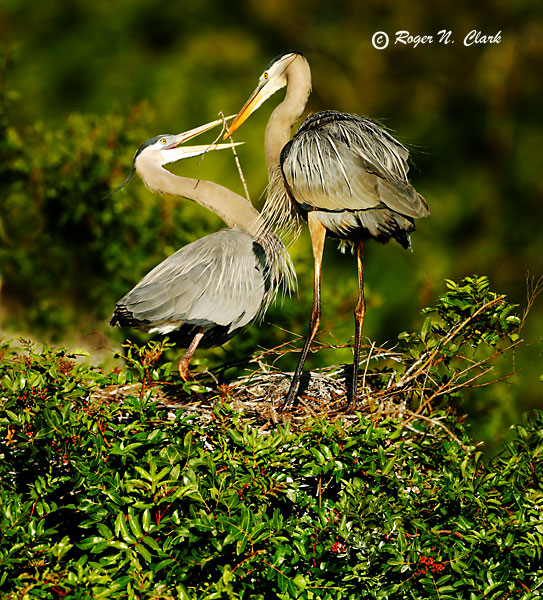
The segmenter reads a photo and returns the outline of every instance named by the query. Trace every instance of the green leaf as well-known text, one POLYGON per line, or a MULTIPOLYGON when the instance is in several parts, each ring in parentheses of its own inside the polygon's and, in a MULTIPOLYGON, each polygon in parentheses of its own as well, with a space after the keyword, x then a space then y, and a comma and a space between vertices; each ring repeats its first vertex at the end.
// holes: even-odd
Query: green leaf
POLYGON ((136 542, 135 538, 131 536, 127 524, 127 519, 124 513, 118 513, 115 523, 115 534, 122 537, 125 542, 132 544, 136 542))
POLYGON ((138 521, 138 519, 136 515, 129 514, 128 519, 128 521, 130 528, 136 539, 141 539, 143 536, 143 532, 138 521))
POLYGON ((113 533, 105 524, 99 523, 98 522, 97 527, 97 528, 102 537, 109 541, 113 540, 113 533))
POLYGON ((392 456, 388 461, 385 466, 382 472, 383 476, 387 476, 392 470, 394 466, 396 460, 396 456, 392 456))
POLYGON ((151 526, 151 515, 150 510, 149 508, 145 508, 145 509, 142 516, 142 522, 143 530, 147 532, 150 530, 151 526))
POLYGON ((144 543, 157 552, 159 552, 161 548, 160 547, 160 546, 156 540, 150 536, 144 536, 142 539, 142 543, 144 543))
POLYGON ((139 543, 135 545, 135 549, 144 559, 147 563, 152 563, 152 556, 148 550, 143 544, 139 543))

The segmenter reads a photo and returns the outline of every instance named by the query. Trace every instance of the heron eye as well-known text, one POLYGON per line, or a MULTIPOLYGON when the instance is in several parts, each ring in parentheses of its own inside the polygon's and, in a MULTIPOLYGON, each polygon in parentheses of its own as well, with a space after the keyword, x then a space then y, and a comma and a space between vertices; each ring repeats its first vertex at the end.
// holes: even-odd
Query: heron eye
POLYGON ((269 77, 269 76, 268 72, 265 72, 263 73, 263 77, 266 81, 269 77))
POLYGON ((160 141, 161 144, 166 144, 166 140, 165 138, 161 138, 160 141))

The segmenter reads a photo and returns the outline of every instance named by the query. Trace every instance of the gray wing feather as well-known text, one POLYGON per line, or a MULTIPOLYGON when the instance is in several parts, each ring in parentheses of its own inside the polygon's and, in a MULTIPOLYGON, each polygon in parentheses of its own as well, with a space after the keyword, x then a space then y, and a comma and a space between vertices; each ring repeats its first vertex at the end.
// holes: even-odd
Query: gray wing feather
POLYGON ((408 163, 408 150, 372 121, 354 115, 344 116, 341 120, 322 123, 304 130, 303 125, 292 141, 283 163, 283 172, 297 202, 325 210, 366 210, 383 205, 403 215, 414 218, 426 216, 429 212, 425 201, 407 181, 408 163))
POLYGON ((229 331, 245 326, 258 314, 265 295, 265 276, 257 259, 253 247, 253 239, 245 230, 229 229, 207 236, 185 246, 166 259, 146 275, 139 284, 117 303, 117 307, 125 309, 148 330, 164 333, 178 328, 183 324, 193 324, 204 327, 212 327, 218 325, 229 327, 229 331))

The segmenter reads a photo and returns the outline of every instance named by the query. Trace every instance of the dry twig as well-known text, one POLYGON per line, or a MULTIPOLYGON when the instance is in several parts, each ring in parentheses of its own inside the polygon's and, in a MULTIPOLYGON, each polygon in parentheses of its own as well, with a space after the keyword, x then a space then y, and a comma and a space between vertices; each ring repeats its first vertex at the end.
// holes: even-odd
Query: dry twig
MULTIPOLYGON (((244 190, 248 202, 252 204, 249 193, 247 184, 241 166, 234 143, 232 136, 230 136, 229 140, 231 144, 231 148, 238 171, 244 190)), ((223 124, 224 130, 228 131, 228 128, 225 116, 222 112, 219 112, 219 117, 223 120, 223 124)))

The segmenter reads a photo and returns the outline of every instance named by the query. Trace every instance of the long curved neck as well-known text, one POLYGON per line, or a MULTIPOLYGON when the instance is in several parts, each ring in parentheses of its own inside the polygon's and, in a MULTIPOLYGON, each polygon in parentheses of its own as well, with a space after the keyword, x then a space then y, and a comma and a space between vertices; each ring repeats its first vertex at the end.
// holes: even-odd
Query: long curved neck
POLYGON ((302 115, 311 92, 311 73, 309 65, 305 57, 298 55, 290 64, 285 73, 287 81, 287 87, 284 100, 277 107, 271 115, 266 128, 265 137, 265 146, 268 174, 270 178, 279 165, 281 151, 290 139, 293 125, 302 115))
POLYGON ((256 236, 262 229, 262 219, 259 212, 243 197, 220 185, 213 182, 183 177, 174 174, 157 164, 145 159, 145 153, 136 159, 135 169, 149 189, 157 192, 186 198, 195 202, 219 216, 229 227, 243 229, 256 236))
POLYGON ((249 201, 227 188, 213 182, 178 176, 168 171, 156 163, 145 159, 145 155, 140 155, 136 160, 135 168, 149 189, 161 193, 184 197, 197 203, 216 214, 230 227, 246 230, 259 243, 266 249, 271 285, 263 311, 275 295, 280 284, 288 291, 295 290, 296 274, 289 255, 279 238, 249 201))

